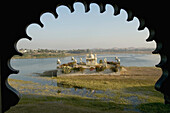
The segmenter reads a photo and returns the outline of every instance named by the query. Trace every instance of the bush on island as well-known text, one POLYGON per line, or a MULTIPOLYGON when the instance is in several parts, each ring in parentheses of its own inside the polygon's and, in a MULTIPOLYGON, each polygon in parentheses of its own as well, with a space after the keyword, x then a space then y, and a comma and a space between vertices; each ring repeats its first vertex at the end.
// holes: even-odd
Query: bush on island
POLYGON ((85 69, 86 68, 80 67, 74 67, 71 69, 75 72, 81 71, 83 73, 85 69))
POLYGON ((74 63, 75 62, 69 62, 68 65, 69 66, 73 67, 74 63))
POLYGON ((62 64, 61 67, 62 68, 66 66, 68 66, 68 64, 62 64))
POLYGON ((112 62, 114 61, 110 62, 107 62, 107 64, 116 65, 120 65, 120 63, 116 62, 112 62))
POLYGON ((107 68, 104 66, 96 66, 96 72, 100 72, 105 70, 107 68))
POLYGON ((85 69, 86 68, 80 67, 80 71, 83 73, 85 69))
POLYGON ((67 74, 69 74, 71 72, 72 68, 69 66, 63 66, 62 71, 62 73, 67 74))
POLYGON ((101 64, 104 62, 101 60, 98 62, 101 64))
POLYGON ((79 71, 80 71, 80 68, 78 67, 73 67, 72 69, 74 72, 79 71))
POLYGON ((110 67, 110 70, 114 72, 118 72, 118 67, 117 66, 113 67, 114 66, 110 67))
POLYGON ((90 67, 90 71, 93 71, 95 68, 94 67, 90 67))

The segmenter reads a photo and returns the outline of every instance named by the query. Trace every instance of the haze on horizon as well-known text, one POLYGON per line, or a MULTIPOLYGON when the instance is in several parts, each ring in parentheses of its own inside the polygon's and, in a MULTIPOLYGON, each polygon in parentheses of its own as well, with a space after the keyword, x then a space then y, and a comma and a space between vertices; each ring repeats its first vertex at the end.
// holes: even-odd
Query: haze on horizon
POLYGON ((86 14, 83 4, 79 3, 75 3, 74 6, 75 11, 72 14, 66 6, 61 6, 56 9, 58 16, 56 19, 52 13, 44 13, 40 18, 41 22, 45 26, 41 28, 38 24, 34 23, 28 26, 26 30, 28 35, 33 38, 31 42, 25 39, 20 40, 17 45, 17 48, 38 49, 38 48, 45 49, 71 50, 72 49, 88 49, 101 48, 108 49, 116 47, 117 48, 126 48, 130 47, 141 48, 155 48, 156 46, 155 42, 145 42, 149 35, 149 31, 146 27, 143 31, 138 31, 139 24, 139 20, 135 17, 133 21, 127 22, 127 15, 126 11, 122 10, 118 16, 114 16, 114 8, 110 5, 106 5, 106 10, 104 13, 100 13, 98 5, 94 4, 90 4, 90 11, 86 14))

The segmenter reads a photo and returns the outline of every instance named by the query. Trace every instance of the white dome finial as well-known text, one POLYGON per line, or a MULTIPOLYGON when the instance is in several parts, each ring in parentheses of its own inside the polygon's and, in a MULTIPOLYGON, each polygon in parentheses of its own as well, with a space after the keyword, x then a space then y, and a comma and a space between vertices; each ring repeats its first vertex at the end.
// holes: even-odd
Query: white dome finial
POLYGON ((61 64, 61 62, 59 58, 57 61, 57 64, 61 64))

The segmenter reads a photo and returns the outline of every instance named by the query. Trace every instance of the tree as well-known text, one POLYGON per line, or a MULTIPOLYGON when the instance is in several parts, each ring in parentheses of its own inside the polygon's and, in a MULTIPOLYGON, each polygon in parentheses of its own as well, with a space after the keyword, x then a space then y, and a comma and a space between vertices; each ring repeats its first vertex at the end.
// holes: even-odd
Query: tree
POLYGON ((98 62, 101 64, 104 62, 101 60, 98 62))

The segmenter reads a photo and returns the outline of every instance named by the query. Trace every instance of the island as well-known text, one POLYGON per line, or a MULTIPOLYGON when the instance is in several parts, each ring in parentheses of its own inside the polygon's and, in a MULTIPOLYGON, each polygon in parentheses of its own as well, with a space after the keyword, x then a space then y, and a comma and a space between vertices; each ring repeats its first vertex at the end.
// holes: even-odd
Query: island
POLYGON ((56 70, 53 70, 47 71, 40 75, 45 76, 68 76, 85 75, 119 75, 124 72, 126 72, 126 69, 122 66, 120 64, 120 60, 117 56, 113 57, 114 61, 108 61, 105 57, 103 60, 99 60, 99 62, 97 62, 97 54, 92 54, 92 53, 90 54, 86 54, 86 59, 84 63, 82 60, 82 58, 81 57, 78 63, 77 60, 77 59, 73 57, 70 58, 71 62, 66 63, 62 64, 60 63, 63 62, 59 59, 57 59, 57 65, 58 65, 56 70))

